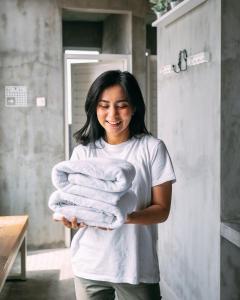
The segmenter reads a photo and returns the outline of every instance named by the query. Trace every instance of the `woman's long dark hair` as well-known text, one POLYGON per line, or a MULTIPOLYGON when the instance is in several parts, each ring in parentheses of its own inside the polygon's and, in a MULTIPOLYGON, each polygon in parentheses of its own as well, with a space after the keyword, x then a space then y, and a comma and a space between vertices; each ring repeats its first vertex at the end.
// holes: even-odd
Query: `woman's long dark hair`
POLYGON ((73 135, 79 145, 80 144, 86 145, 91 142, 95 143, 100 137, 104 137, 105 131, 98 121, 96 111, 97 106, 101 93, 107 88, 116 85, 121 85, 124 90, 126 94, 127 99, 130 104, 135 110, 129 125, 129 131, 130 135, 129 138, 136 136, 140 134, 151 134, 147 131, 144 120, 145 112, 145 106, 142 94, 139 86, 137 81, 134 76, 130 73, 126 71, 123 72, 119 70, 111 70, 103 73, 99 76, 96 79, 92 84, 88 92, 85 104, 85 110, 87 117, 86 122, 82 128, 73 135))

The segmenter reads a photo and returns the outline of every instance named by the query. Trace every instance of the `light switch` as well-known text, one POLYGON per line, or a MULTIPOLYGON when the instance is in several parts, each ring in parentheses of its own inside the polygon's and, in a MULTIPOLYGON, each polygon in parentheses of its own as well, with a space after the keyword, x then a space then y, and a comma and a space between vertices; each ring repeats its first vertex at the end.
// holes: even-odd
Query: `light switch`
POLYGON ((44 97, 37 97, 36 100, 36 106, 41 107, 45 107, 46 105, 46 98, 44 97))

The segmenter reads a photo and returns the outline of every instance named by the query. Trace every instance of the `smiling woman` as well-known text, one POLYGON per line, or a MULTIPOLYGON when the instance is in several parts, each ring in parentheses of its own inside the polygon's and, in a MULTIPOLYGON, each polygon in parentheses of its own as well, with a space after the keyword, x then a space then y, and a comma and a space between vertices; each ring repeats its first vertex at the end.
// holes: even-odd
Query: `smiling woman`
POLYGON ((73 135, 79 144, 87 145, 90 142, 96 143, 94 142, 101 137, 108 138, 112 138, 108 136, 104 126, 112 124, 114 129, 114 122, 125 122, 130 117, 126 130, 129 134, 127 139, 140 134, 149 134, 145 126, 144 120, 145 112, 145 106, 142 94, 137 81, 136 80, 133 75, 128 72, 123 72, 116 70, 103 72, 92 84, 87 95, 85 106, 85 111, 87 116, 87 120, 83 127, 73 135), (120 115, 125 119, 120 119, 120 115), (108 112, 108 117, 106 116, 106 112, 108 112), (105 116, 103 116, 103 112, 105 112, 105 116), (115 112, 115 115, 110 115, 115 112))
POLYGON ((133 115, 134 109, 131 105, 126 98, 126 95, 121 85, 114 85, 104 90, 101 95, 97 107, 97 117, 100 124, 105 130, 105 139, 108 143, 113 144, 118 144, 127 140, 129 136, 129 124, 133 115))
MULTIPOLYGON (((92 162, 96 157, 103 161, 107 158, 115 159, 112 167, 116 168, 116 158, 121 163, 130 163, 136 174, 134 179, 126 178, 130 185, 129 191, 135 195, 137 200, 134 210, 126 215, 122 224, 117 228, 109 231, 106 227, 98 227, 88 226, 75 218, 71 222, 64 217, 62 221, 66 227, 80 229, 74 236, 71 246, 72 264, 75 277, 75 284, 76 296, 78 300, 95 299, 101 300, 110 299, 115 299, 115 292, 120 300, 130 299, 135 300, 161 300, 159 281, 159 270, 156 246, 157 242, 157 224, 165 221, 168 217, 170 209, 172 184, 175 180, 175 176, 170 157, 163 141, 152 136, 147 130, 144 123, 145 107, 141 91, 137 82, 133 75, 128 72, 114 70, 103 73, 94 81, 89 90, 85 105, 87 120, 84 126, 74 135, 79 145, 75 147, 71 158, 72 162, 79 160, 88 160, 92 162)), ((93 198, 99 198, 100 191, 93 184, 91 188, 93 198)), ((127 208, 131 206, 131 199, 127 196, 126 201, 127 208)), ((104 170, 110 166, 104 165, 104 170)), ((111 205, 114 205, 111 195, 111 205)), ((120 195, 118 201, 122 201, 120 195)), ((101 201, 107 201, 104 197, 101 201)))

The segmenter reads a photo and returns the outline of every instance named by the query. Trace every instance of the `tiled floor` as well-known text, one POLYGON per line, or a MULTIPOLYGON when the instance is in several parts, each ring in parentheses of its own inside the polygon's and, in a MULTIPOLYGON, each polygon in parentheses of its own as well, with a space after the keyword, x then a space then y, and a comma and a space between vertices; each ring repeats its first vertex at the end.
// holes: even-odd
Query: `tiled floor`
MULTIPOLYGON (((62 299, 75 300, 73 277, 70 262, 69 249, 58 249, 45 250, 29 252, 27 258, 27 281, 7 281, 0 295, 0 300, 49 300, 62 299)), ((18 258, 13 270, 14 272, 19 271, 19 260, 18 258)))

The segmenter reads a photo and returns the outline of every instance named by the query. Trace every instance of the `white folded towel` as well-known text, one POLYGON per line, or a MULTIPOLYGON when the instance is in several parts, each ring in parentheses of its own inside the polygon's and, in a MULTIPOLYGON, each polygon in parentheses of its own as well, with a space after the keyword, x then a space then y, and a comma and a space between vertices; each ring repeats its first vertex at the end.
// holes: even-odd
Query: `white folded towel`
POLYGON ((116 159, 100 158, 93 158, 89 159, 72 161, 65 161, 61 162, 54 166, 52 173, 52 181, 54 186, 58 189, 63 189, 70 184, 75 184, 100 190, 110 192, 123 192, 129 189, 135 176, 135 169, 133 165, 125 160, 116 159))
POLYGON ((64 216, 70 221, 73 217, 77 217, 78 222, 83 222, 88 225, 92 226, 105 227, 113 229, 121 226, 124 222, 128 214, 132 212, 136 207, 137 199, 135 193, 129 189, 135 176, 135 169, 133 165, 125 160, 102 158, 90 158, 90 159, 71 161, 63 161, 54 166, 52 173, 52 179, 53 185, 58 189, 49 197, 49 206, 55 213, 53 218, 60 219, 64 216))
POLYGON ((90 226, 104 227, 114 229, 124 224, 125 219, 126 221, 127 214, 131 213, 135 209, 137 201, 136 195, 133 191, 129 190, 120 198, 116 205, 112 205, 104 202, 88 198, 70 194, 59 191, 55 191, 50 197, 49 202, 49 206, 55 213, 53 218, 61 220, 62 216, 66 217, 70 222, 74 216, 76 217, 78 223, 83 222, 90 226))
MULTIPOLYGON (((120 198, 126 191, 122 192, 108 192, 100 190, 98 190, 93 187, 92 188, 80 185, 70 183, 60 190, 66 193, 84 197, 97 200, 111 204, 116 205, 120 198)), ((75 175, 76 174, 71 175, 74 177, 75 175)))

